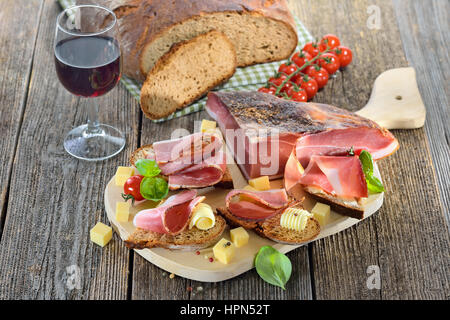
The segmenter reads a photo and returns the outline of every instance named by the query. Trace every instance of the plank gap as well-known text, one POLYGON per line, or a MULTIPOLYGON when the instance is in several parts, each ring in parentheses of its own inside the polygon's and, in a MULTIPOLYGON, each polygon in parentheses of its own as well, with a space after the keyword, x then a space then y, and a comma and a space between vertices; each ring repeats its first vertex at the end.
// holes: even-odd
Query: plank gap
POLYGON ((311 285, 311 299, 313 300, 317 300, 316 297, 315 283, 314 272, 313 261, 312 257, 313 257, 312 249, 313 243, 309 243, 311 244, 308 244, 308 256, 309 270, 311 285))

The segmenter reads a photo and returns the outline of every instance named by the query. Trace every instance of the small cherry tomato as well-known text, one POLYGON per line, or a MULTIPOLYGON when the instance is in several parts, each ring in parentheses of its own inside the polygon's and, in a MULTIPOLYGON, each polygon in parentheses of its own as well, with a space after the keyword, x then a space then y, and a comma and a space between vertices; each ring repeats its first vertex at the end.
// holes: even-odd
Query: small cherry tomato
POLYGON ((340 45, 340 41, 338 37, 336 35, 332 34, 326 34, 321 40, 319 46, 319 48, 322 52, 326 50, 327 48, 331 50, 339 46, 340 45))
POLYGON ((300 68, 308 61, 312 59, 312 55, 305 51, 300 51, 302 52, 296 52, 291 58, 295 65, 300 68))
POLYGON ((302 102, 307 102, 307 94, 305 90, 303 89, 299 89, 299 91, 293 92, 291 98, 293 101, 302 102))
POLYGON ((124 185, 124 192, 122 195, 125 201, 131 199, 134 204, 134 201, 139 201, 144 200, 144 197, 141 195, 140 190, 140 186, 141 182, 144 177, 145 176, 139 175, 135 175, 126 180, 126 181, 124 185))
POLYGON ((286 94, 289 90, 289 89, 293 87, 293 86, 292 82, 288 81, 288 83, 287 81, 281 89, 280 92, 285 92, 286 94))
POLYGON ((292 63, 288 65, 284 63, 279 67, 278 72, 283 73, 287 75, 289 75, 296 71, 297 69, 297 68, 294 63, 293 65, 292 63))
POLYGON ((258 92, 269 93, 269 88, 263 87, 261 88, 260 89, 259 87, 258 92))
POLYGON ((334 54, 330 52, 322 55, 321 56, 317 61, 316 59, 316 64, 325 69, 328 73, 329 74, 334 74, 340 67, 340 63, 338 57, 334 54))
POLYGON ((286 78, 286 76, 284 75, 282 75, 278 77, 271 77, 268 81, 268 82, 276 87, 280 86, 282 83, 286 78))
POLYGON ((320 67, 316 65, 312 65, 312 66, 307 67, 305 73, 312 78, 316 80, 319 89, 323 88, 327 83, 329 78, 329 74, 328 73, 325 69, 320 67))
POLYGON ((311 100, 316 94, 318 90, 318 85, 316 81, 316 80, 311 77, 307 77, 309 76, 305 74, 303 83, 301 84, 301 88, 305 90, 307 95, 308 100, 311 100))
POLYGON ((319 49, 317 43, 313 42, 309 42, 303 47, 302 51, 304 51, 310 54, 311 56, 311 58, 313 58, 319 53, 319 49))
POLYGON ((340 63, 340 67, 343 68, 350 64, 352 60, 352 52, 348 47, 342 46, 338 46, 334 51, 334 52, 338 58, 340 63))
POLYGON ((303 82, 303 78, 304 74, 303 73, 299 73, 297 74, 291 78, 291 81, 297 85, 297 86, 301 86, 302 82, 303 82))

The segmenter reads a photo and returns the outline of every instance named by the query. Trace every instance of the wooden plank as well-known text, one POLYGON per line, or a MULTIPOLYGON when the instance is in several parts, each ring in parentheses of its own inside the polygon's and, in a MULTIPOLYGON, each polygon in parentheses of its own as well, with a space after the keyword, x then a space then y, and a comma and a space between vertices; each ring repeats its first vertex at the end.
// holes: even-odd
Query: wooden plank
POLYGON ((429 143, 434 166, 436 170, 437 180, 448 226, 450 226, 450 183, 448 179, 450 175, 450 163, 449 159, 450 151, 449 143, 450 131, 450 114, 448 76, 450 72, 448 45, 450 40, 448 12, 450 12, 450 1, 442 0, 429 1, 425 6, 423 1, 394 0, 393 2, 398 23, 402 42, 407 59, 414 68, 419 76, 417 80, 428 112, 425 130, 429 143))
MULTIPOLYGON (((394 131, 401 145, 400 150, 393 156, 380 162, 380 170, 387 189, 385 204, 381 210, 367 221, 341 234, 318 242, 311 247, 316 298, 321 299, 361 299, 446 298, 448 290, 448 263, 445 259, 449 240, 435 179, 428 143, 423 129, 409 131, 394 131), (366 282, 368 277, 367 268, 372 265, 380 266, 382 290, 368 289, 366 282)), ((396 24, 392 4, 388 1, 313 1, 303 0, 292 4, 297 7, 299 16, 308 29, 317 37, 330 32, 339 35, 344 45, 350 46, 354 53, 354 60, 351 66, 330 83, 317 97, 316 101, 337 105, 354 111, 364 106, 369 97, 373 82, 378 74, 387 69, 407 65, 396 24), (381 12, 380 29, 368 29, 368 15, 368 7, 374 4, 381 12)))
POLYGON ((97 221, 107 222, 103 202, 103 189, 118 165, 126 163, 130 152, 136 147, 139 117, 137 104, 121 84, 101 100, 100 120, 115 125, 126 132, 128 148, 117 157, 107 161, 95 163, 79 161, 66 154, 63 148, 64 133, 87 120, 85 109, 90 101, 75 97, 66 91, 58 81, 53 66, 53 40, 56 16, 61 11, 57 2, 49 0, 45 2, 38 36, 28 98, 12 174, 7 214, 0 249, 0 299, 127 299, 129 252, 117 236, 103 249, 90 242, 89 231, 97 221), (79 289, 75 279, 79 272, 79 289))
POLYGON ((8 0, 2 2, 0 13, 0 55, 0 97, 1 104, 0 131, 0 164, 0 213, 0 239, 6 210, 6 201, 13 160, 22 119, 33 58, 34 49, 43 2, 23 0, 18 1, 8 0), (17 23, 17 16, 27 16, 27 23, 17 23))

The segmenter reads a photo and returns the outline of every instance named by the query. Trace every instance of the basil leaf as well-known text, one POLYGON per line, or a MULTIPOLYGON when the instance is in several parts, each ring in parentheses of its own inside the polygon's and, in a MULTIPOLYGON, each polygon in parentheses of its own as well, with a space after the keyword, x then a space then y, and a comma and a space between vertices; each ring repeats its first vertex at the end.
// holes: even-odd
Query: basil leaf
POLYGON ((289 279, 291 275, 292 270, 292 266, 290 261, 288 257, 270 246, 262 246, 256 256, 255 263, 256 271, 263 280, 273 285, 278 286, 285 289, 285 284, 289 279))
POLYGON ((169 188, 168 187, 167 181, 159 177, 144 177, 141 182, 140 187, 140 193, 145 199, 155 201, 159 201, 163 199, 167 196, 169 188))
POLYGON ((135 164, 135 165, 138 170, 140 174, 146 177, 153 177, 159 174, 161 171, 158 166, 155 160, 145 159, 139 159, 135 164))
POLYGON ((385 191, 384 187, 379 179, 372 175, 368 175, 370 176, 366 176, 367 187, 371 192, 380 193, 385 191))
POLYGON ((373 162, 371 154, 368 151, 364 150, 360 152, 359 158, 360 160, 362 165, 363 171, 366 176, 374 174, 373 173, 373 162))

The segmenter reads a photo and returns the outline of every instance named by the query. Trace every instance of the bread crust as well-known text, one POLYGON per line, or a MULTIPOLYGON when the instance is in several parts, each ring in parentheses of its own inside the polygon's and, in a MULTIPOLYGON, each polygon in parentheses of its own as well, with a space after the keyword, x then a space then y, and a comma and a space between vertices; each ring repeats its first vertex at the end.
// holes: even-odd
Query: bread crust
POLYGON ((208 93, 212 89, 221 84, 229 80, 233 75, 237 66, 237 62, 236 53, 233 45, 229 39, 221 32, 213 30, 212 31, 202 34, 194 38, 174 44, 169 51, 164 54, 156 63, 149 73, 147 74, 147 78, 141 90, 140 101, 141 110, 148 119, 157 120, 168 116, 197 100, 208 93), (215 36, 220 37, 228 44, 229 48, 232 53, 233 65, 229 73, 220 78, 218 78, 206 88, 206 89, 194 96, 185 100, 174 109, 173 110, 169 110, 165 113, 157 115, 151 112, 145 101, 146 93, 146 85, 155 74, 159 72, 176 56, 177 52, 194 43, 211 36, 215 36))
MULTIPOLYGON (((249 15, 256 15, 276 21, 285 25, 295 39, 295 44, 289 54, 279 60, 287 58, 293 51, 298 41, 294 19, 289 11, 285 0, 264 1, 260 0, 177 0, 172 1, 162 0, 95 0, 97 4, 110 8, 114 11, 118 19, 119 32, 124 58, 124 74, 141 81, 145 79, 145 74, 141 68, 141 61, 143 53, 152 42, 175 26, 194 19, 200 19, 204 16, 219 13, 238 14, 242 16, 249 15)), ((77 0, 77 3, 93 3, 93 0, 77 0)), ((247 65, 266 62, 274 60, 256 61, 247 65)))

